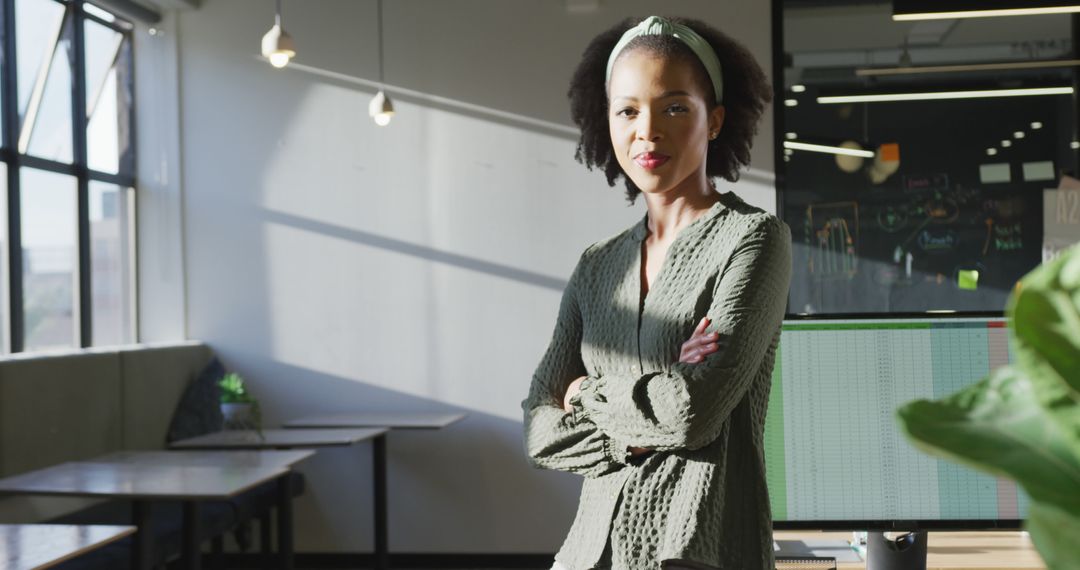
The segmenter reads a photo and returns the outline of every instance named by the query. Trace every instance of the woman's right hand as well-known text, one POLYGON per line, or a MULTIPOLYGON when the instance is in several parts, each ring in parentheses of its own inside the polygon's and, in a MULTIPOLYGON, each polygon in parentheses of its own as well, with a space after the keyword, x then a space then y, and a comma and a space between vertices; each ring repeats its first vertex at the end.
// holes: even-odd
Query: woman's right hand
MULTIPOLYGON (((699 363, 709 354, 719 349, 716 341, 719 336, 715 333, 705 334, 705 330, 710 321, 708 317, 704 317, 693 332, 691 338, 682 345, 679 362, 686 363, 699 363)), ((635 457, 649 453, 653 449, 637 447, 630 447, 629 452, 635 457)))
POLYGON ((703 318, 692 334, 691 338, 683 344, 680 354, 679 362, 684 363, 699 363, 703 361, 704 357, 718 350, 717 340, 719 336, 715 333, 711 333, 705 334, 705 330, 711 320, 707 316, 703 318))

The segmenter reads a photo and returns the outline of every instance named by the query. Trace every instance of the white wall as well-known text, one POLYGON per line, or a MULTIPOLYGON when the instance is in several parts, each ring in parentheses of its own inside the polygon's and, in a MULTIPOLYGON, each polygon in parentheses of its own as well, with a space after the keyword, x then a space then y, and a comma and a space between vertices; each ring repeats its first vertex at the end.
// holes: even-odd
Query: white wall
POLYGON ((177 86, 178 69, 175 14, 166 13, 163 21, 155 27, 153 36, 145 26, 139 26, 133 34, 136 90, 136 128, 137 186, 136 215, 138 263, 138 338, 140 342, 172 341, 186 339, 182 225, 179 98, 177 86))
MULTIPOLYGON (((385 3, 386 81, 411 91, 395 98, 398 114, 388 128, 378 128, 365 116, 372 89, 350 78, 375 79, 377 72, 374 0, 286 0, 285 27, 297 40, 299 66, 278 71, 256 58, 260 38, 272 22, 273 3, 267 0, 207 0, 199 10, 180 13, 175 33, 179 54, 183 248, 187 290, 187 335, 205 341, 253 383, 270 425, 301 415, 354 409, 461 410, 470 418, 440 433, 394 433, 389 437, 390 547, 394 552, 555 552, 570 525, 580 483, 576 476, 530 469, 523 456, 520 403, 552 329, 562 287, 583 247, 635 223, 644 213, 643 202, 627 208, 621 188, 609 189, 600 172, 589 172, 572 160, 576 138, 570 126, 565 94, 572 69, 589 38, 625 15, 647 15, 655 3, 606 1, 595 14, 567 14, 562 1, 400 0, 385 3)), ((303 552, 372 551, 370 446, 322 451, 304 466, 310 489, 297 505, 297 549, 303 552)), ((750 0, 723 3, 688 0, 670 4, 677 13, 705 19, 746 42, 770 71, 769 3, 750 0)), ((754 170, 735 188, 745 199, 773 209, 771 121, 764 123, 755 146, 754 170)))

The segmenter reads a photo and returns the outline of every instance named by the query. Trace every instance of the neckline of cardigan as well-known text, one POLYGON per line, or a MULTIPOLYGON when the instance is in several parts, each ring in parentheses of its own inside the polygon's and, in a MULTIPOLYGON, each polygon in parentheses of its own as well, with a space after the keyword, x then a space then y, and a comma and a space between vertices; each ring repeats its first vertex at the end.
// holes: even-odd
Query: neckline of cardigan
MULTIPOLYGON (((731 191, 719 194, 720 199, 712 205, 706 213, 700 216, 684 228, 680 230, 675 239, 675 241, 685 235, 689 235, 693 229, 702 224, 705 220, 714 218, 720 213, 730 208, 729 200, 739 200, 738 196, 731 191)), ((640 221, 635 225, 633 235, 637 242, 643 241, 648 235, 648 212, 646 212, 640 221)))

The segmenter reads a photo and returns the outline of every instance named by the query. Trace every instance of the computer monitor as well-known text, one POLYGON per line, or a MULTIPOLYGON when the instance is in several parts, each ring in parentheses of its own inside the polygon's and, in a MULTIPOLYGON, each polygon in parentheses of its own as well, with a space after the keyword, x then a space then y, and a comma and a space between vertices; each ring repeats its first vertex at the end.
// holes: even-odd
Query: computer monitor
POLYGON ((774 524, 776 529, 901 530, 1020 528, 1030 501, 1016 484, 917 451, 901 432, 894 415, 897 408, 913 399, 940 399, 980 380, 1001 365, 1011 362, 1005 318, 952 318, 784 320, 776 361, 765 432, 767 474, 774 524))

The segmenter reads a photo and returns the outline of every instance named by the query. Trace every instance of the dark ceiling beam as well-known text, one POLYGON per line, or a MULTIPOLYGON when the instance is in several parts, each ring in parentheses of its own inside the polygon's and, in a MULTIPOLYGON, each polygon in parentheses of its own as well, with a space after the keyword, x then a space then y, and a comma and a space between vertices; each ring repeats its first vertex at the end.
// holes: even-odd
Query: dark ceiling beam
POLYGON ((95 4, 126 17, 147 24, 158 24, 162 19, 161 12, 145 6, 132 0, 93 0, 95 4))

